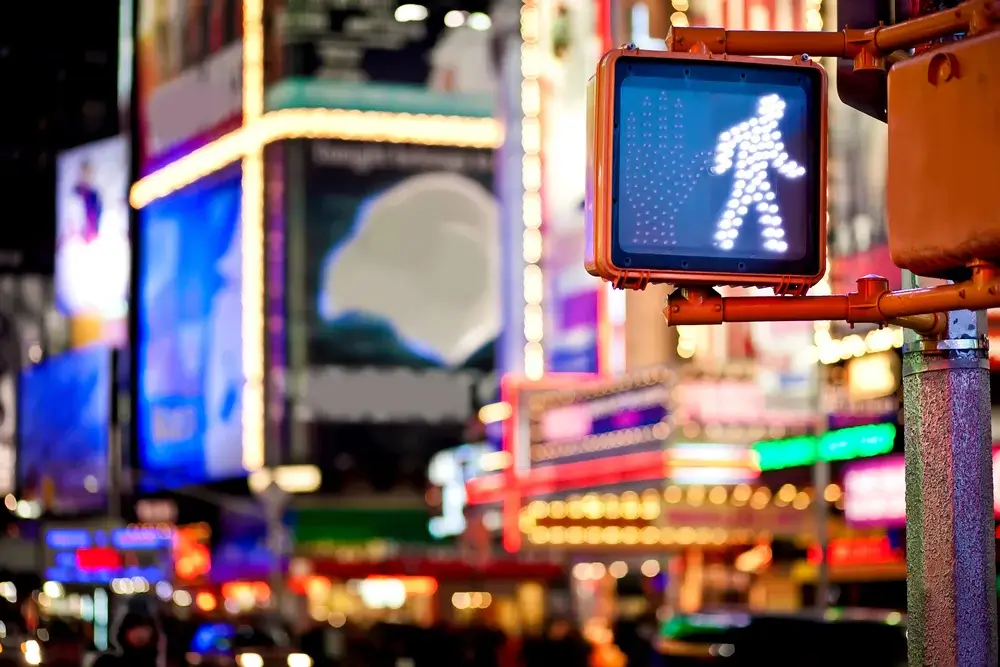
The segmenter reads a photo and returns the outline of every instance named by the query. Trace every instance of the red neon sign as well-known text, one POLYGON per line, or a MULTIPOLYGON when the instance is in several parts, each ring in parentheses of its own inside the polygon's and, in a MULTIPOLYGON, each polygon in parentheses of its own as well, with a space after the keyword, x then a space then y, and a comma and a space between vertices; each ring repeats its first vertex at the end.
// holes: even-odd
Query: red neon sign
POLYGON ((119 569, 122 565, 121 555, 115 549, 107 547, 96 547, 76 550, 75 554, 77 567, 82 571, 87 572, 110 570, 119 569))
MULTIPOLYGON (((828 546, 828 565, 833 566, 853 566, 898 563, 903 561, 904 557, 900 550, 893 547, 890 540, 887 536, 840 538, 831 540, 828 546)), ((818 565, 821 560, 820 547, 814 544, 808 551, 808 562, 813 565, 818 565)))

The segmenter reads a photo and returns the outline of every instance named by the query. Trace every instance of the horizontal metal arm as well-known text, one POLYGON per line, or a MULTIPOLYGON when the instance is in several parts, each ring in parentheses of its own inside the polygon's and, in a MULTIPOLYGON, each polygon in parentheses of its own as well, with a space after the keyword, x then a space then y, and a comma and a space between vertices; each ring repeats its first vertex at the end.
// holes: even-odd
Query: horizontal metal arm
POLYGON ((858 58, 863 55, 869 58, 883 58, 898 50, 905 50, 944 37, 978 28, 983 24, 1000 19, 1000 2, 996 0, 970 0, 955 8, 929 14, 890 26, 877 26, 865 29, 847 28, 838 32, 769 31, 733 30, 711 27, 671 27, 666 38, 667 50, 677 52, 704 50, 710 53, 744 56, 796 56, 805 54, 814 57, 858 58))
POLYGON ((1000 306, 1000 268, 988 265, 975 265, 971 280, 960 283, 892 292, 888 288, 888 282, 884 277, 871 275, 857 279, 858 291, 842 295, 786 297, 775 296, 757 297, 723 297, 711 287, 684 287, 668 296, 663 312, 669 326, 720 324, 724 322, 796 321, 838 320, 852 323, 895 324, 928 336, 940 335, 945 331, 947 323, 945 312, 957 310, 981 310, 1000 306))

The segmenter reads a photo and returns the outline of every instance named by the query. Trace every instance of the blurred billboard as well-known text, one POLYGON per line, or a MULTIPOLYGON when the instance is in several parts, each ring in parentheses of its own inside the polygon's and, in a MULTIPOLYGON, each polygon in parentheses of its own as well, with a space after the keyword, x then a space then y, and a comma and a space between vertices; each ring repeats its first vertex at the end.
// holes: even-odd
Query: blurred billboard
POLYGON ((55 264, 55 300, 58 310, 70 319, 71 344, 78 346, 98 341, 114 346, 124 345, 126 341, 130 261, 128 189, 129 179, 129 142, 126 136, 117 136, 82 146, 63 153, 58 157, 56 190, 57 240, 55 264))
POLYGON ((137 86, 140 158, 140 173, 147 174, 238 127, 242 121, 242 0, 138 0, 137 86))
POLYGON ((560 3, 543 3, 542 31, 545 57, 542 91, 543 236, 542 241, 542 263, 545 274, 546 295, 544 299, 546 370, 554 372, 596 373, 600 369, 599 326, 602 322, 604 285, 601 280, 589 275, 584 268, 584 200, 586 143, 580 140, 586 133, 587 83, 595 68, 603 45, 597 26, 597 5, 591 0, 568 0, 560 3))
MULTIPOLYGON (((491 13, 468 11, 470 3, 449 2, 418 4, 406 4, 381 0, 289 0, 277 3, 267 33, 268 62, 277 70, 268 73, 267 107, 272 108, 320 107, 469 116, 491 116, 499 85, 499 74, 496 59, 497 38, 503 27, 491 13)), ((516 10, 506 25, 517 30, 516 10)))
POLYGON ((368 366, 453 369, 465 367, 492 369, 493 345, 501 329, 500 300, 499 206, 493 193, 493 154, 488 150, 314 140, 305 146, 305 222, 301 238, 291 240, 290 258, 302 253, 303 262, 291 261, 289 289, 303 297, 308 333, 306 356, 309 366, 368 366))
POLYGON ((136 347, 138 384, 136 400, 140 485, 147 488, 182 486, 242 475, 242 407, 243 369, 241 339, 241 193, 239 173, 229 172, 205 179, 152 204, 140 212, 136 347))
POLYGON ((105 347, 88 347, 53 356, 21 373, 18 391, 18 450, 17 465, 21 500, 39 502, 45 508, 57 514, 79 514, 103 511, 107 503, 108 453, 111 424, 111 409, 114 385, 111 350, 105 347))

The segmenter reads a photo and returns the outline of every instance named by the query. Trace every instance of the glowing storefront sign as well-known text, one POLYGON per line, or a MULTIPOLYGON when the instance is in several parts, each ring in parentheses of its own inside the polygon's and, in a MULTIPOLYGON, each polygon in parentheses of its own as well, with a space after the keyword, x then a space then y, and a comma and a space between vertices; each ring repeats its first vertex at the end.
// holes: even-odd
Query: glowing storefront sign
POLYGON ((891 452, 894 445, 896 430, 895 424, 884 423, 860 426, 830 431, 820 437, 806 435, 786 439, 756 442, 753 446, 753 451, 758 455, 758 462, 761 470, 776 470, 799 466, 813 465, 817 460, 832 461, 844 461, 859 458, 871 457, 891 452))
POLYGON ((117 579, 140 578, 152 582, 169 579, 171 574, 173 531, 155 527, 140 526, 106 529, 71 528, 49 528, 44 531, 45 556, 44 575, 47 580, 68 584, 106 585, 117 579))
MULTIPOLYGON (((854 566, 899 563, 904 561, 905 557, 901 549, 895 547, 888 536, 869 536, 863 537, 837 538, 830 540, 827 551, 827 561, 831 567, 844 566, 854 566)), ((814 545, 808 552, 808 562, 813 565, 818 565, 821 561, 819 545, 814 545)))
POLYGON ((467 504, 466 483, 471 479, 483 473, 482 458, 490 451, 488 445, 464 445, 458 448, 441 451, 432 458, 428 470, 428 480, 441 490, 441 515, 429 519, 428 530, 432 537, 439 538, 460 535, 466 530, 465 508, 467 504))
POLYGON ((811 411, 795 409, 784 409, 779 406, 770 405, 762 387, 753 380, 727 380, 711 379, 685 381, 678 388, 678 411, 680 421, 689 421, 702 424, 755 425, 794 427, 810 426, 816 419, 811 411))
MULTIPOLYGON (((844 475, 844 511, 848 523, 858 526, 900 527, 905 525, 906 515, 905 490, 905 462, 903 454, 870 461, 860 462, 851 465, 844 475)), ((994 447, 992 459, 994 486, 994 514, 1000 517, 1000 448, 994 447)))

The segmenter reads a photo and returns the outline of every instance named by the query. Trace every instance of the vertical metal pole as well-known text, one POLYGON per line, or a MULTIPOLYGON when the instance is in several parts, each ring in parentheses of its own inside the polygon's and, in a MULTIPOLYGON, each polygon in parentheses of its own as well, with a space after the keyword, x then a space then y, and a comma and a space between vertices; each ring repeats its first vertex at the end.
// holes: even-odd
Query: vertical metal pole
MULTIPOLYGON (((828 556, 829 548, 829 536, 828 526, 829 508, 825 496, 826 489, 830 482, 830 465, 828 461, 817 459, 813 469, 813 486, 815 494, 814 513, 816 524, 816 538, 821 556, 816 575, 816 597, 814 603, 815 607, 822 611, 826 610, 830 601, 830 582, 828 556)), ((817 437, 821 436, 823 432, 817 432, 817 437)), ((823 417, 824 423, 827 417, 824 413, 823 417)))
POLYGON ((266 538, 272 561, 269 571, 269 581, 273 611, 277 619, 286 620, 286 584, 283 563, 289 547, 289 538, 284 522, 284 516, 288 501, 288 495, 273 482, 259 497, 264 507, 266 523, 266 538))
MULTIPOLYGON (((816 538, 821 557, 816 574, 816 585, 814 606, 824 612, 830 604, 830 578, 828 558, 829 552, 829 504, 826 499, 825 494, 831 478, 830 463, 822 458, 822 451, 817 451, 812 473, 815 498, 813 510, 816 524, 816 538)), ((823 389, 827 379, 824 366, 820 365, 814 373, 813 384, 814 388, 813 405, 818 416, 814 435, 818 440, 828 431, 829 418, 824 408, 823 389)))
POLYGON ((908 333, 903 350, 903 380, 905 424, 908 635, 910 667, 997 666, 995 543, 991 451, 990 392, 985 312, 957 311, 948 314, 948 331, 942 340, 925 340, 908 333))

